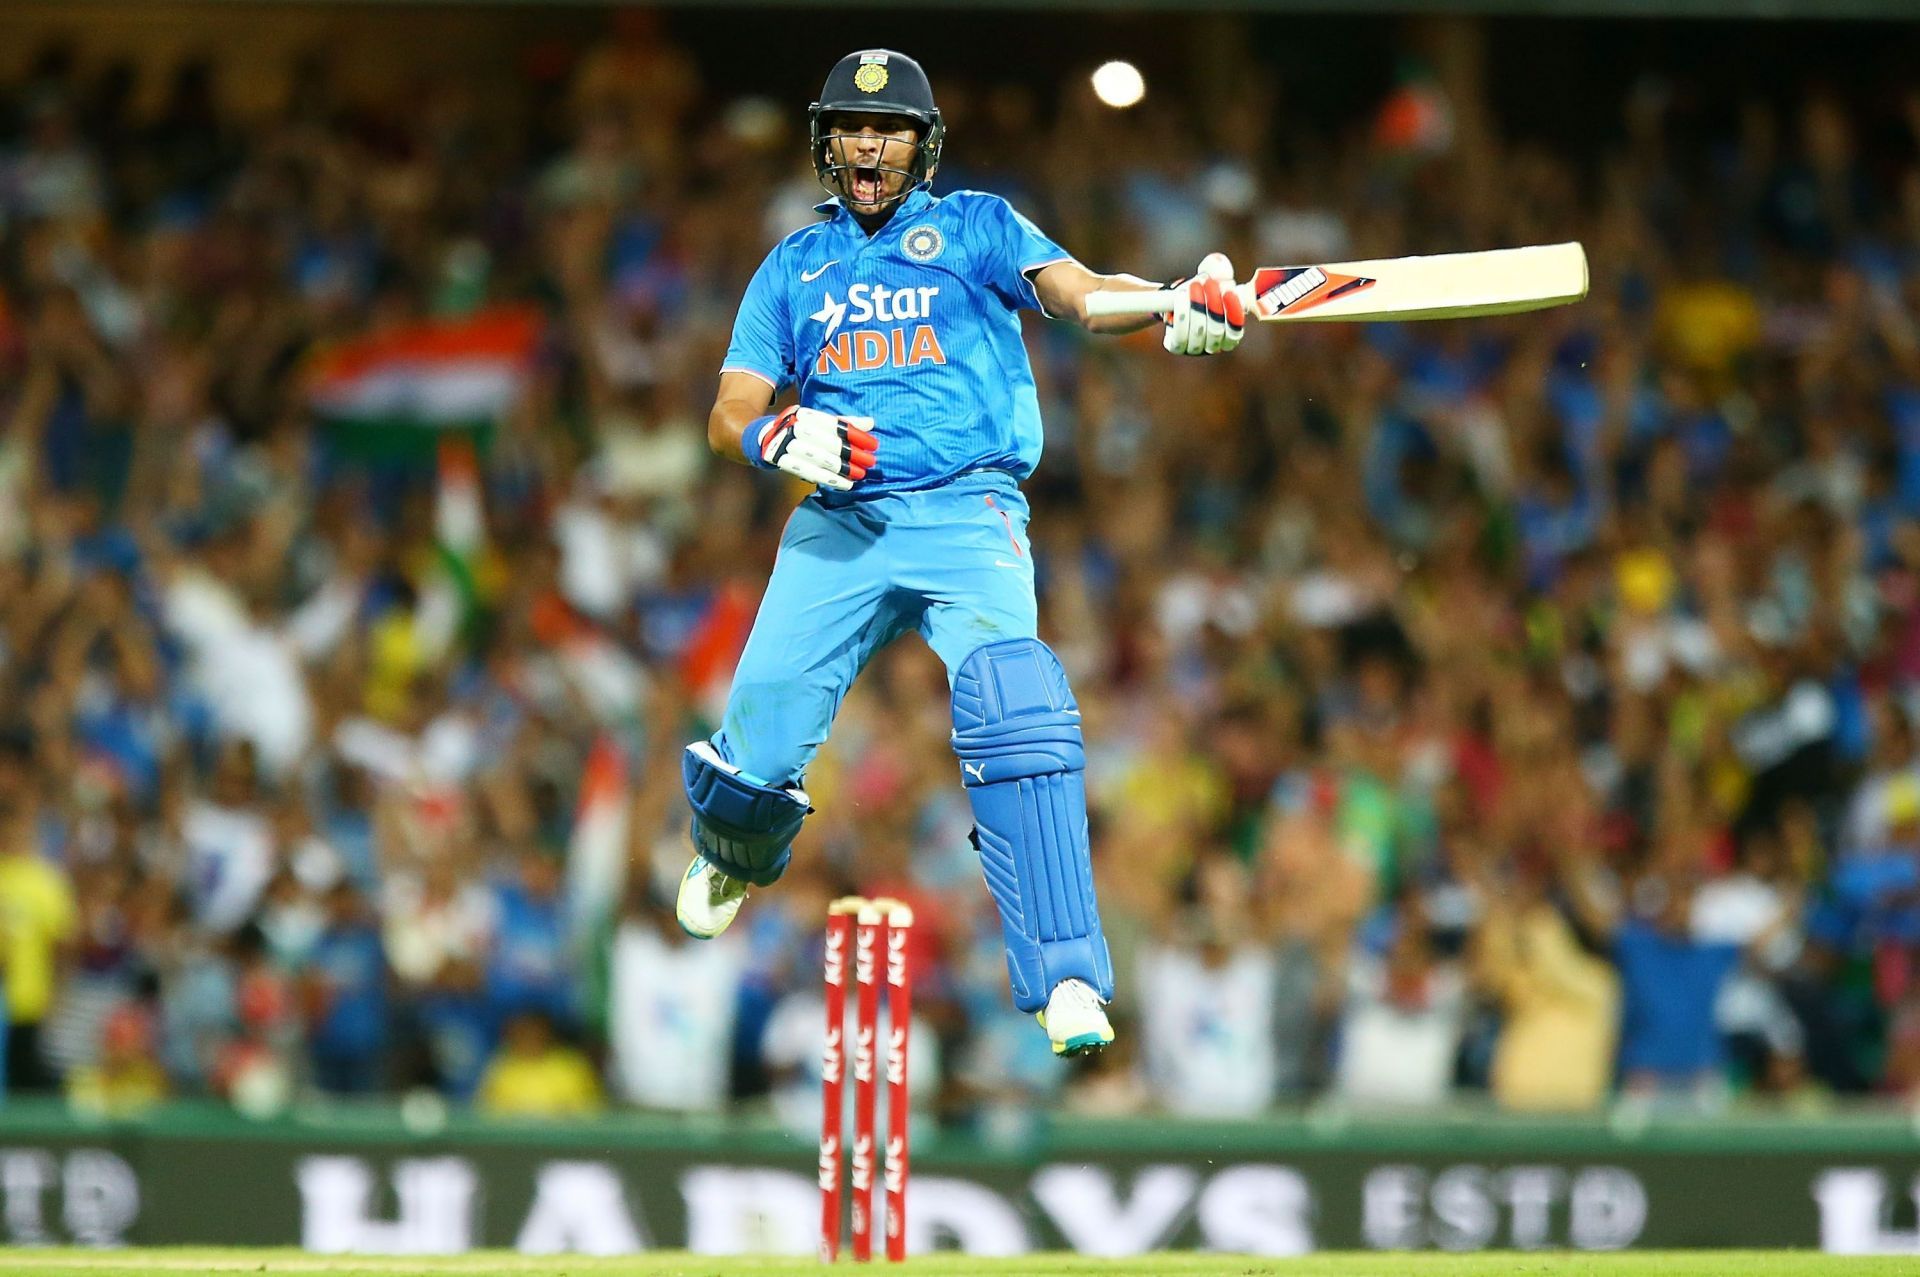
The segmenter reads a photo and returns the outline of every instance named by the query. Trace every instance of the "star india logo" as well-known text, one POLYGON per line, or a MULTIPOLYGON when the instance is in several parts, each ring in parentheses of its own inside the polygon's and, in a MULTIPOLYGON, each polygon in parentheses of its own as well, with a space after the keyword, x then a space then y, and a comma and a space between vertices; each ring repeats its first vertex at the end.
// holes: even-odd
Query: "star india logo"
POLYGON ((903 237, 903 250, 909 258, 917 262, 930 262, 939 257, 944 248, 944 239, 940 231, 932 225, 920 225, 908 230, 903 237))

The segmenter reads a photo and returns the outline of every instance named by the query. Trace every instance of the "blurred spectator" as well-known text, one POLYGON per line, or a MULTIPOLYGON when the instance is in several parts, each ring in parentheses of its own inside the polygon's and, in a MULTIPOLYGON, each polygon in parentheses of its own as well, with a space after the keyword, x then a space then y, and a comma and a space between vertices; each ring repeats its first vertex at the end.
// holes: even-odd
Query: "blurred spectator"
MULTIPOLYGON (((957 1018, 966 1026, 962 1055, 948 1066, 951 1084, 942 1096, 962 1111, 978 1109, 1006 1120, 1021 1121, 1020 1113, 1053 1105, 1069 1079, 1046 1039, 1035 1035, 1032 1017, 1015 1010, 999 988, 1007 962, 998 913, 983 896, 966 920, 966 931, 949 937, 950 970, 959 998, 958 1004, 927 997, 929 992, 947 993, 939 971, 915 976, 922 983, 915 996, 915 1021, 929 1020, 929 1028, 957 1018)), ((916 917, 917 927, 926 928, 934 919, 916 917)), ((1133 989, 1135 1002, 1145 990, 1133 989)))
POLYGON ((598 1110, 602 1103, 601 1087, 590 1061, 575 1047, 556 1041, 551 1020, 539 1011, 518 1012, 506 1023, 500 1048, 481 1078, 477 1099, 481 1110, 492 1115, 514 1117, 563 1117, 584 1115, 598 1110))
POLYGON ((1568 919, 1542 894, 1540 876, 1535 873, 1518 875, 1506 886, 1483 891, 1486 912, 1475 957, 1476 973, 1503 1015, 1491 1071, 1490 1090, 1501 1106, 1517 1110, 1578 1111, 1598 1108, 1611 1086, 1620 1010, 1619 979, 1605 962, 1585 951, 1568 919))
POLYGON ((531 845, 520 850, 514 860, 512 875, 497 880, 493 894, 494 940, 486 984, 488 1001, 499 1018, 535 1009, 558 1023, 570 1023, 575 1014, 576 997, 559 863, 552 854, 531 845))
POLYGON ((1155 1101, 1172 1113, 1196 1116, 1233 1116, 1261 1112, 1275 1101, 1277 1084, 1273 1016, 1276 1000, 1275 957, 1250 929, 1246 874, 1238 863, 1216 854, 1201 866, 1202 903, 1178 923, 1184 934, 1143 951, 1138 968, 1141 1045, 1148 1082, 1155 1101))
POLYGON ((1909 817, 1920 807, 1920 755, 1916 755, 1914 733, 1906 710, 1894 701, 1875 701, 1871 719, 1871 753, 1867 770, 1849 798, 1844 819, 1840 850, 1843 854, 1870 853, 1886 845, 1889 825, 1895 816, 1909 817))
POLYGON ((1725 941, 1695 939, 1692 931, 1695 884, 1689 877, 1649 874, 1633 884, 1630 910, 1623 918, 1583 874, 1571 878, 1588 927, 1608 940, 1620 971, 1622 1003, 1618 1068, 1622 1087, 1629 1095, 1650 1098, 1669 1096, 1717 1103, 1725 1081, 1720 1071, 1726 1060, 1726 1046, 1716 1027, 1715 1009, 1726 983, 1741 961, 1742 947, 1725 941))
POLYGON ((292 991, 281 971, 265 959, 262 949, 243 950, 242 971, 234 997, 234 1031, 215 1055, 210 1074, 211 1088, 249 1116, 264 1117, 278 1113, 290 1100, 295 1078, 296 1052, 302 1036, 292 991))
POLYGON ((682 932, 674 918, 670 892, 634 892, 613 933, 609 952, 608 1033, 611 1077, 622 1100, 647 1107, 683 1111, 718 1111, 728 1100, 731 1060, 746 962, 743 937, 729 933, 709 943, 696 942, 682 932))
MULTIPOLYGON (((1791 982, 1806 950, 1800 914, 1807 884, 1793 866, 1787 849, 1793 838, 1763 827, 1749 832, 1740 849, 1739 863, 1731 872, 1701 885, 1693 897, 1690 931, 1696 941, 1738 944, 1748 958, 1726 981, 1714 1007, 1714 1022, 1729 1049, 1737 1079, 1757 1090, 1779 1094, 1799 1091, 1805 1086, 1808 1027, 1793 1008, 1791 982)), ((1789 829, 1814 822, 1813 814, 1802 805, 1782 812, 1781 824, 1789 829)))
POLYGON ((1336 1088, 1342 1098, 1359 1105, 1432 1106, 1443 1102, 1450 1091, 1464 1028, 1467 986, 1458 965, 1437 956, 1425 918, 1416 907, 1404 906, 1396 913, 1390 945, 1383 955, 1361 954, 1354 958, 1350 974, 1348 1003, 1343 1020, 1336 1088))
POLYGON ((232 742, 222 750, 209 783, 207 797, 189 803, 182 830, 187 856, 185 871, 197 925, 216 934, 230 932, 253 916, 275 871, 275 851, 269 822, 259 808, 253 749, 243 741, 232 742))
POLYGON ((34 809, 9 799, 0 808, 0 939, 4 944, 6 1047, 6 1081, 9 1091, 47 1090, 56 1085, 42 1054, 41 1026, 52 1006, 58 986, 61 963, 75 932, 75 901, 65 874, 42 857, 34 809))
POLYGON ((444 852, 411 869, 397 868, 387 876, 382 939, 395 978, 396 992, 413 1011, 417 1041, 425 1056, 425 1079, 458 1099, 471 1096, 492 1046, 494 1019, 485 997, 483 963, 493 943, 496 913, 494 898, 479 882, 461 879, 459 858, 444 852))
POLYGON ((364 1094, 378 1089, 384 1083, 386 1049, 389 1041, 387 966, 379 932, 355 886, 342 881, 329 893, 327 923, 315 946, 304 989, 314 1083, 322 1090, 341 1095, 364 1094))
POLYGON ((154 1057, 152 1023, 144 1010, 130 1004, 118 1008, 104 1021, 99 1063, 74 1070, 67 1078, 68 1100, 75 1109, 92 1117, 132 1118, 166 1098, 169 1089, 165 1074, 154 1057))

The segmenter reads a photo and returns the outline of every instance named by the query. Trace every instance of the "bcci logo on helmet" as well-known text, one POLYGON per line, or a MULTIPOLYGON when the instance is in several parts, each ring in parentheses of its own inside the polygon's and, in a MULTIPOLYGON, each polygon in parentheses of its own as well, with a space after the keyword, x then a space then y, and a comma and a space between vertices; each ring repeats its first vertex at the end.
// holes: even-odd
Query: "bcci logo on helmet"
POLYGON ((864 93, 876 93, 885 88, 890 81, 886 65, 888 55, 884 51, 862 54, 853 81, 855 88, 864 93))
POLYGON ((923 263, 935 260, 944 250, 944 239, 940 231, 932 225, 920 225, 907 230, 902 241, 903 252, 912 260, 923 263))

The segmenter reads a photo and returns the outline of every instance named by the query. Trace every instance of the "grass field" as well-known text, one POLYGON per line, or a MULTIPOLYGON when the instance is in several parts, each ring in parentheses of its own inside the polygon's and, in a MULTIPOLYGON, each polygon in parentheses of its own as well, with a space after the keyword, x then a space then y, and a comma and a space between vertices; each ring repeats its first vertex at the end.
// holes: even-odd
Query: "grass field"
MULTIPOLYGON (((979 1274, 1027 1277, 1143 1277, 1167 1274, 1176 1277, 1856 1277, 1920 1277, 1920 1257, 1858 1258, 1824 1256, 1808 1252, 1717 1252, 1649 1252, 1603 1255, 1550 1252, 1469 1255, 1397 1254, 1328 1254, 1289 1260, 1214 1254, 1163 1254, 1127 1260, 1104 1260, 1064 1254, 1041 1254, 998 1260, 948 1254, 872 1271, 950 1277, 979 1274)), ((301 1274, 319 1277, 665 1277, 820 1277, 822 1266, 808 1259, 716 1258, 666 1252, 613 1259, 526 1256, 496 1251, 449 1258, 326 1257, 285 1250, 150 1249, 110 1251, 0 1251, 0 1272, 21 1277, 146 1277, 177 1273, 301 1274)))

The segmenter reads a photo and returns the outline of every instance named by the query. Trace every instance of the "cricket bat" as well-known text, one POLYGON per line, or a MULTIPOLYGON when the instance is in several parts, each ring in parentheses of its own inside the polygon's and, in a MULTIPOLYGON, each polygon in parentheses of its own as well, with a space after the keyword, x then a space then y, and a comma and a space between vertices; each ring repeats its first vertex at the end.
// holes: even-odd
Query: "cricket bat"
MULTIPOLYGON (((1250 317, 1263 321, 1394 321, 1512 314, 1563 305, 1583 299, 1588 291, 1588 267, 1582 244, 1570 242, 1487 251, 1369 260, 1319 265, 1256 268, 1251 279, 1236 286, 1250 317)), ((1164 314, 1185 301, 1185 289, 1129 292, 1093 291, 1086 299, 1089 315, 1164 314)))

